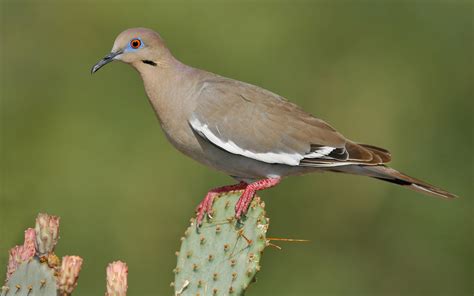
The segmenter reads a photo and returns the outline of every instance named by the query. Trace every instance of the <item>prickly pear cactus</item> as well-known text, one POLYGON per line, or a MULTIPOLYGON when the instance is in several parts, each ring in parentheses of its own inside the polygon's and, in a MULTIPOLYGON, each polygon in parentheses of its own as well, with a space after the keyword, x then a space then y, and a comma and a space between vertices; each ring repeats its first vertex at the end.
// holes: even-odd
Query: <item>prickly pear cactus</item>
POLYGON ((10 278, 7 283, 2 289, 1 296, 29 296, 34 295, 43 296, 56 295, 57 286, 54 271, 48 265, 39 262, 38 258, 31 258, 30 260, 20 264, 10 278))
POLYGON ((30 228, 25 231, 24 245, 16 246, 10 250, 9 259, 5 284, 2 288, 1 296, 27 296, 38 295, 43 296, 70 295, 76 286, 79 274, 82 264, 82 258, 75 256, 64 256, 61 261, 54 253, 54 249, 59 237, 59 217, 42 214, 37 216, 35 229, 30 228))
MULTIPOLYGON (((54 249, 59 239, 59 217, 46 214, 39 214, 36 219, 36 223, 35 228, 28 228, 25 232, 24 241, 23 245, 15 246, 10 250, 5 283, 0 292, 0 296, 68 296, 72 294, 77 285, 79 274, 84 260, 78 256, 64 256, 61 261, 54 253, 54 249)), ((117 261, 110 264, 107 268, 107 289, 106 296, 126 296, 128 286, 127 283, 128 267, 125 262, 117 261)))
POLYGON ((200 228, 196 228, 195 220, 191 218, 191 224, 185 232, 178 256, 177 265, 175 269, 175 280, 173 284, 176 295, 243 295, 248 286, 254 279, 256 274, 260 269, 260 261, 262 253, 267 244, 266 235, 270 220, 265 217, 264 204, 259 198, 255 197, 245 218, 240 222, 235 219, 234 207, 242 192, 234 192, 221 195, 215 198, 213 207, 212 218, 206 218, 200 228))

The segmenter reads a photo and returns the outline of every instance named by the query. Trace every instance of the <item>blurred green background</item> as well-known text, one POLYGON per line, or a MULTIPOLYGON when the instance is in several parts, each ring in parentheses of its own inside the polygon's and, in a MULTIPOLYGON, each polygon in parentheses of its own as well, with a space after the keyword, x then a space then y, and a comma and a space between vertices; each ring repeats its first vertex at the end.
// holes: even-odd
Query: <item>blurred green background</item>
POLYGON ((327 121, 351 139, 388 148, 393 154, 393 167, 459 194, 463 198, 450 202, 424 196, 393 185, 366 178, 334 174, 320 174, 288 179, 278 187, 262 193, 271 219, 270 236, 309 239, 308 244, 282 243, 283 251, 269 248, 263 256, 263 269, 248 295, 470 295, 474 292, 473 139, 473 2, 439 1, 314 1, 102 1, 25 1, 1 0, 1 119, 0 266, 6 266, 8 249, 22 241, 23 229, 33 225, 36 214, 42 211, 62 216, 61 240, 56 253, 81 255, 85 260, 76 295, 101 295, 105 290, 105 266, 110 261, 120 259, 129 263, 129 295, 169 295, 179 240, 196 206, 209 188, 232 182, 230 178, 206 168, 179 154, 167 142, 147 101, 140 77, 130 67, 115 62, 91 77, 89 70, 94 63, 108 53, 117 34, 127 27, 145 26, 160 32, 176 57, 187 64, 264 87, 282 95, 327 121))

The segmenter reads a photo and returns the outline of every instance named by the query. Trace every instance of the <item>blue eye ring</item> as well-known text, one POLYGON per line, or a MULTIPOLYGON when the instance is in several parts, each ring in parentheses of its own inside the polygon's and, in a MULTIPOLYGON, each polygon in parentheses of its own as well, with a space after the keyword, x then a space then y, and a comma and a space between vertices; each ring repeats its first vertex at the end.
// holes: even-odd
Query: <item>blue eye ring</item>
POLYGON ((132 49, 138 49, 142 47, 143 45, 143 44, 140 38, 136 38, 132 39, 129 43, 129 47, 132 49))

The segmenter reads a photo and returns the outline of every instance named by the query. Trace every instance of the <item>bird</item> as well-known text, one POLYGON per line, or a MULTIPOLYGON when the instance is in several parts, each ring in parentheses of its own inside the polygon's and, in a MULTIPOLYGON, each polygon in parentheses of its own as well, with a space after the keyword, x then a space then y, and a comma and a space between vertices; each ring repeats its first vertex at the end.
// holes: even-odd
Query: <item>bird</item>
POLYGON ((240 220, 246 213, 256 192, 276 186, 286 177, 327 171, 367 176, 402 186, 422 193, 452 200, 456 195, 404 174, 388 166, 391 156, 388 150, 372 145, 357 143, 345 137, 329 124, 305 111, 300 107, 281 96, 263 88, 219 75, 184 64, 174 57, 159 34, 149 28, 131 28, 122 32, 116 37, 111 52, 93 66, 90 73, 94 73, 110 62, 119 61, 130 65, 137 70, 143 81, 146 93, 164 133, 171 144, 178 150, 201 164, 229 175, 239 183, 209 190, 196 209, 197 225, 201 224, 204 218, 212 216, 212 203, 218 194, 241 189, 241 195, 235 206, 235 217, 240 220))

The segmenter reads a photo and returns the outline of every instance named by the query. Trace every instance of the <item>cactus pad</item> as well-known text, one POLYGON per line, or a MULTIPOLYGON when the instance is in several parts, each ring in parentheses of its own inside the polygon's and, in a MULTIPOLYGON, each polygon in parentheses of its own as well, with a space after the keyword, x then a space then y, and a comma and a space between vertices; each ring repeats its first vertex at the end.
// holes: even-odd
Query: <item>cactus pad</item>
POLYGON ((20 264, 6 284, 2 287, 1 296, 29 296, 33 295, 38 296, 56 296, 57 284, 53 269, 50 268, 47 263, 40 263, 37 257, 34 258, 20 264))
POLYGON ((191 224, 185 232, 180 250, 178 254, 178 262, 175 271, 175 279, 174 286, 176 295, 242 295, 253 280, 260 267, 259 262, 263 251, 267 244, 266 237, 269 220, 265 217, 264 204, 258 197, 254 198, 247 214, 240 222, 234 218, 235 213, 234 209, 236 202, 240 198, 241 191, 222 194, 214 199, 212 218, 206 218, 200 228, 196 228, 195 220, 191 218, 191 224))
MULTIPOLYGON (((10 249, 5 284, 0 291, 0 296, 71 296, 77 285, 79 274, 84 260, 78 256, 64 256, 61 261, 54 253, 54 249, 59 239, 59 217, 46 214, 40 214, 37 216, 35 228, 28 228, 25 232, 23 245, 18 245, 10 249)), ((119 261, 111 263, 107 270, 107 296, 126 296, 128 267, 125 263, 119 261)))

